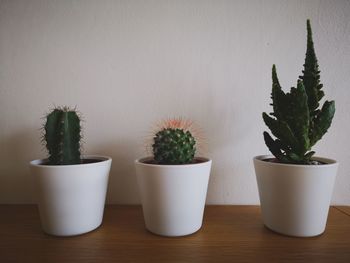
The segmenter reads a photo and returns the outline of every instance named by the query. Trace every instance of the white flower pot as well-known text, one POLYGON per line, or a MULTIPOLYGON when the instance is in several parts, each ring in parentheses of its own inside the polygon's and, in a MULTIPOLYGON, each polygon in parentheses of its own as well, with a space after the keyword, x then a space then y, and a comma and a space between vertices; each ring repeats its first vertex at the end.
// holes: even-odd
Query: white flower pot
POLYGON ((135 161, 137 179, 141 198, 146 228, 150 231, 156 234, 166 236, 182 236, 191 234, 197 231, 201 228, 211 166, 212 161, 205 158, 196 158, 202 162, 196 164, 174 165, 161 165, 144 163, 150 160, 150 158, 143 158, 135 161))
POLYGON ((37 200, 43 229, 46 233, 59 236, 69 236, 81 234, 91 231, 98 227, 102 223, 109 173, 112 160, 110 157, 96 156, 85 156, 83 160, 99 160, 96 162, 72 165, 45 165, 46 160, 35 160, 30 163, 31 172, 36 186, 37 200))
POLYGON ((307 237, 319 235, 323 233, 325 229, 334 184, 338 165, 336 161, 329 159, 316 157, 313 159, 326 163, 319 165, 304 165, 286 164, 263 161, 274 156, 258 156, 254 158, 254 163, 261 205, 262 215, 264 224, 270 229, 279 233, 292 236, 307 237))

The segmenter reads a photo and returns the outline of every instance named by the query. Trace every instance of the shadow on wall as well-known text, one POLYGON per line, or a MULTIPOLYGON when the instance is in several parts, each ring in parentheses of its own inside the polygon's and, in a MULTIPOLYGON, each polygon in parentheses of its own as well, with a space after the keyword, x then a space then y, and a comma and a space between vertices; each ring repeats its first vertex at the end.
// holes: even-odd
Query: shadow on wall
POLYGON ((138 191, 134 163, 136 153, 131 149, 136 149, 135 142, 126 140, 121 140, 117 143, 111 143, 93 148, 90 153, 105 155, 109 155, 112 159, 112 165, 110 173, 107 196, 106 202, 110 204, 139 204, 140 202, 138 195, 138 191))
POLYGON ((35 158, 34 154, 39 146, 32 147, 36 144, 35 139, 38 135, 38 130, 27 129, 23 129, 19 132, 13 133, 9 136, 3 139, 0 155, 2 162, 0 169, 0 200, 4 203, 32 203, 35 201, 32 182, 29 172, 29 162, 35 158))

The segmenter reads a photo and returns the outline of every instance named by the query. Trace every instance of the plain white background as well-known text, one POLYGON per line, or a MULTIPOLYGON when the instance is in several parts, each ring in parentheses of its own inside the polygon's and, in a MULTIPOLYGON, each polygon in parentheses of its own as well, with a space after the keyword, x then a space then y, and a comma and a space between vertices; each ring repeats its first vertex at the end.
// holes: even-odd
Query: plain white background
POLYGON ((270 112, 271 66, 276 63, 282 86, 287 89, 295 85, 303 65, 306 47, 306 19, 311 18, 316 51, 318 56, 326 98, 336 100, 336 114, 331 129, 315 148, 317 155, 337 159, 340 163, 332 204, 350 204, 350 153, 349 149, 350 107, 350 1, 327 1, 252 1, 174 1, 32 1, 0 0, 0 203, 33 203, 34 199, 28 166, 30 160, 46 157, 46 153, 40 142, 40 130, 45 112, 54 105, 77 106, 84 116, 84 153, 110 155, 113 159, 108 194, 108 203, 139 203, 133 160, 146 155, 144 142, 154 123, 163 118, 181 116, 194 120, 205 132, 209 150, 204 154, 213 159, 213 164, 207 199, 209 204, 259 204, 252 156, 269 153, 263 142, 262 132, 266 129, 260 116, 263 111, 270 112))

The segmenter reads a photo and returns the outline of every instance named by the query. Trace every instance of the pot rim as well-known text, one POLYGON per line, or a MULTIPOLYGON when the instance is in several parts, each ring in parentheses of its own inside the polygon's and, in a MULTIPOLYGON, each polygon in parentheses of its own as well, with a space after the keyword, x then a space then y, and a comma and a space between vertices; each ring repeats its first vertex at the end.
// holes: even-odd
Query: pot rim
POLYGON ((47 162, 48 159, 47 158, 41 159, 36 159, 29 162, 30 166, 38 167, 42 167, 61 168, 73 167, 82 166, 90 166, 103 163, 109 161, 113 160, 112 159, 111 157, 102 155, 82 155, 82 160, 93 159, 101 160, 99 162, 87 163, 78 164, 68 165, 49 165, 41 164, 47 162))
POLYGON ((185 164, 154 164, 144 163, 144 161, 151 160, 155 159, 154 158, 153 156, 148 156, 146 157, 140 158, 135 160, 134 162, 136 165, 140 165, 150 167, 174 167, 183 168, 197 166, 203 165, 207 165, 208 163, 212 163, 212 160, 208 158, 198 156, 194 158, 203 161, 199 163, 185 164))
POLYGON ((312 157, 312 160, 323 162, 323 164, 322 165, 310 164, 309 165, 305 164, 294 164, 280 163, 270 162, 266 162, 265 159, 271 158, 275 158, 275 156, 271 155, 258 155, 253 158, 253 161, 262 162, 260 163, 268 164, 274 166, 287 166, 305 168, 310 168, 310 167, 314 168, 318 169, 316 168, 322 169, 322 167, 337 166, 338 166, 339 163, 336 160, 328 158, 317 156, 312 157))

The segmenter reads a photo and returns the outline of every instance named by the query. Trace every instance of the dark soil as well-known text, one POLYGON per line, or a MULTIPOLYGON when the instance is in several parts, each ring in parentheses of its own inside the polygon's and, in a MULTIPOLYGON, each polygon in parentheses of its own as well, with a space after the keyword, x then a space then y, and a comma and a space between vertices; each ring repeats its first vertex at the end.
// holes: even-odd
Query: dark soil
MULTIPOLYGON (((275 163, 285 164, 286 163, 281 162, 276 158, 266 158, 268 159, 264 159, 263 161, 275 163)), ((321 165, 326 164, 326 163, 315 160, 314 161, 313 159, 311 164, 307 164, 310 165, 321 165)))
POLYGON ((95 163, 100 162, 105 160, 95 159, 83 159, 82 161, 82 165, 83 164, 95 163))
MULTIPOLYGON (((79 164, 87 164, 100 162, 105 160, 95 159, 83 159, 81 163, 79 164)), ((41 164, 44 165, 52 165, 47 162, 41 164)), ((72 164, 75 165, 80 165, 78 164, 72 164)))
MULTIPOLYGON (((205 162, 207 161, 200 158, 196 158, 190 163, 182 164, 178 164, 176 165, 181 165, 196 164, 205 162)), ((149 160, 147 160, 142 163, 149 164, 164 165, 172 165, 170 164, 160 164, 158 163, 153 159, 149 160)))

